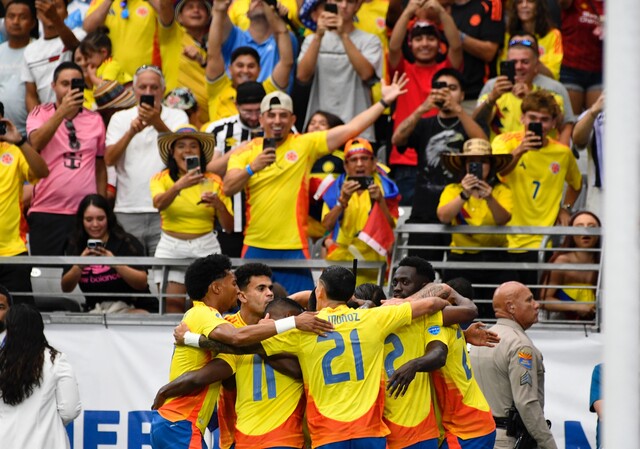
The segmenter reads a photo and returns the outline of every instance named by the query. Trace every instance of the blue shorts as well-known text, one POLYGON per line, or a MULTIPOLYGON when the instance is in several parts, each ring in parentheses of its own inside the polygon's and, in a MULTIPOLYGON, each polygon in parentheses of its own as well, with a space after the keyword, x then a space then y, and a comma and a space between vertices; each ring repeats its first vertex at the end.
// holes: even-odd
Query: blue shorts
POLYGON ((316 447, 315 449, 386 449, 386 437, 373 437, 371 438, 360 438, 342 441, 328 444, 321 446, 316 447))
POLYGON ((428 440, 422 441, 409 446, 407 446, 403 449, 438 449, 438 438, 434 438, 428 440))
POLYGON ((563 65, 560 72, 560 81, 566 88, 568 90, 583 92, 595 90, 603 90, 603 77, 601 72, 592 72, 568 67, 563 65))
POLYGON ((445 438, 440 447, 440 449, 493 449, 494 447, 496 436, 496 430, 484 436, 469 439, 465 440, 452 434, 448 433, 445 438))
MULTIPOLYGON (((305 290, 312 290, 314 286, 313 278, 310 269, 272 269, 273 273, 272 281, 282 284, 289 294, 305 290)), ((301 250, 273 250, 254 247, 246 245, 244 245, 242 257, 245 259, 282 259, 293 260, 308 259, 308 252, 301 250)))
POLYGON ((206 449, 204 439, 200 431, 196 425, 190 421, 185 420, 172 422, 164 418, 156 411, 154 411, 151 426, 150 442, 153 449, 206 449))

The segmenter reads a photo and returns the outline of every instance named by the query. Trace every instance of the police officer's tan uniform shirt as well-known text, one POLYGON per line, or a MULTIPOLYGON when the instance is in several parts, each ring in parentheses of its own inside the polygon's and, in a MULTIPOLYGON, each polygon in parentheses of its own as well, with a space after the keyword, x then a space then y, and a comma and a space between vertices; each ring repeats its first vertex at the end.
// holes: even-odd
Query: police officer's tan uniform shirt
POLYGON ((495 348, 481 347, 474 347, 469 355, 478 382, 492 410, 493 415, 498 418, 507 417, 508 409, 515 404, 528 431, 537 442, 540 449, 558 449, 544 418, 544 368, 542 355, 518 323, 509 319, 498 319, 497 324, 490 329, 500 335, 501 341, 495 348))

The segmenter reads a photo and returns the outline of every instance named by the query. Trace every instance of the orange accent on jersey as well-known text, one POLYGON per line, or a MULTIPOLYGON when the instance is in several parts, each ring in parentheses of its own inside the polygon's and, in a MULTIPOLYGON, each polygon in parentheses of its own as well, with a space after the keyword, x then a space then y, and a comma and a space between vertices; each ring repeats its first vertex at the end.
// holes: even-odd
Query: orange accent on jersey
POLYGON ((387 437, 387 449, 401 449, 426 440, 437 439, 440 435, 435 416, 435 411, 432 402, 429 402, 430 411, 426 418, 420 423, 413 427, 407 427, 396 424, 386 419, 383 420, 391 432, 387 437))
POLYGON ((502 0, 490 0, 491 6, 491 16, 490 16, 492 21, 502 21, 502 17, 503 13, 502 8, 502 0))
POLYGON ((247 435, 236 429, 235 437, 236 435, 235 449, 248 449, 279 446, 290 447, 303 447, 304 443, 304 437, 301 431, 306 403, 304 396, 301 396, 300 400, 295 410, 287 420, 275 429, 262 435, 247 435))
MULTIPOLYGON (((359 438, 383 437, 389 434, 389 429, 383 422, 382 418, 384 407, 385 385, 384 380, 381 380, 379 392, 375 402, 369 410, 359 418, 353 421, 347 422, 339 421, 331 419, 321 414, 313 399, 309 394, 305 384, 305 393, 309 400, 307 407, 307 421, 314 448, 315 447, 337 442, 359 438)), ((351 400, 357 400, 357 398, 351 398, 351 400)))
POLYGON ((308 225, 307 220, 309 208, 309 176, 305 175, 302 180, 301 187, 298 192, 296 204, 296 213, 297 227, 300 240, 303 244, 302 250, 305 251, 305 256, 309 259, 309 255, 306 253, 308 248, 308 242, 307 231, 308 225))
POLYGON ((219 434, 219 445, 221 449, 229 449, 233 444, 235 440, 235 424, 237 416, 235 411, 235 407, 237 395, 237 389, 228 389, 224 387, 221 387, 218 399, 218 412, 219 434))
POLYGON ((495 430, 495 423, 491 411, 484 411, 471 407, 464 403, 464 399, 460 391, 452 380, 448 380, 443 376, 442 372, 439 370, 431 373, 432 381, 438 401, 441 413, 441 421, 446 434, 453 434, 463 439, 475 438, 486 435, 495 430))

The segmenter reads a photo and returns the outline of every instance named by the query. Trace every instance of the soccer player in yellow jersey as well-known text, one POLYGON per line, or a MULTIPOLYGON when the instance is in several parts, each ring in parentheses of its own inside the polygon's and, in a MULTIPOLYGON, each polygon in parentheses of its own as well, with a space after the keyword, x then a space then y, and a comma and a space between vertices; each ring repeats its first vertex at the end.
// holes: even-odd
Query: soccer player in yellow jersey
MULTIPOLYGON (((447 355, 447 347, 441 340, 444 319, 446 324, 472 321, 477 315, 477 309, 472 301, 458 295, 453 291, 458 306, 447 308, 441 313, 413 321, 411 325, 400 329, 385 338, 385 370, 388 380, 389 397, 385 400, 384 420, 391 432, 387 439, 389 449, 411 448, 416 449, 436 449, 438 445, 439 430, 436 423, 431 390, 430 378, 428 373, 444 366, 447 355), (416 408, 416 403, 425 405, 416 408)), ((435 271, 429 262, 419 257, 414 256, 402 258, 393 276, 394 298, 406 298, 434 281, 435 271)), ((427 288, 440 289, 441 285, 431 284, 427 288)))
MULTIPOLYGON (((238 290, 229 258, 223 255, 211 255, 196 260, 187 269, 185 282, 189 296, 194 299, 194 307, 185 314, 184 323, 196 332, 225 343, 235 345, 245 345, 255 343, 297 326, 302 329, 321 333, 333 329, 330 324, 310 314, 304 314, 284 321, 270 322, 237 328, 222 318, 220 311, 224 312, 236 303, 238 296, 238 290)), ((169 398, 158 410, 158 414, 154 415, 151 431, 151 442, 154 449, 183 447, 191 449, 205 447, 202 436, 212 414, 218 395, 220 384, 219 380, 194 394, 169 398)), ((172 357, 170 372, 170 380, 174 379, 186 372, 201 368, 213 359, 211 353, 187 347, 177 347, 172 357)), ((220 378, 228 377, 233 373, 229 366, 223 366, 226 375, 220 378)))
POLYGON ((317 305, 320 310, 319 316, 325 318, 335 325, 335 331, 323 336, 315 336, 294 331, 262 342, 266 354, 271 355, 286 352, 295 354, 300 362, 307 399, 306 414, 313 447, 324 449, 361 448, 374 449, 386 447, 386 435, 390 432, 382 419, 384 404, 383 350, 386 336, 410 324, 412 319, 437 312, 449 304, 443 299, 418 294, 414 300, 396 307, 384 307, 369 309, 351 309, 345 304, 352 296, 355 286, 355 275, 343 267, 331 266, 323 272, 316 288, 317 305))
MULTIPOLYGON (((308 192, 310 172, 315 161, 359 134, 376 120, 388 104, 405 92, 406 79, 404 75, 400 77, 394 76, 392 84, 383 86, 383 100, 373 105, 346 124, 323 131, 294 135, 289 132, 296 119, 291 98, 282 92, 273 92, 262 99, 260 122, 264 131, 264 138, 255 138, 239 149, 230 157, 224 181, 224 193, 229 196, 245 189, 247 200, 244 258, 274 258, 303 259, 309 257, 307 236, 308 192)), ((309 290, 314 286, 310 271, 299 273, 285 273, 274 271, 274 281, 281 283, 290 292, 309 290)))
MULTIPOLYGON (((503 134, 497 137, 492 143, 493 154, 512 154, 513 158, 510 164, 499 174, 501 179, 512 191, 513 205, 512 216, 508 226, 552 226, 557 223, 561 225, 568 225, 571 209, 580 192, 582 179, 577 163, 569 147, 549 137, 549 132, 555 127, 560 115, 560 109, 552 94, 544 91, 534 91, 525 96, 522 102, 522 121, 526 131, 503 134), (529 129, 532 125, 541 128, 541 137, 529 129), (563 201, 563 187, 567 182, 567 190, 563 201)), ((537 262, 537 251, 542 241, 542 235, 507 235, 508 244, 512 258, 517 262, 537 262)), ((523 270, 519 273, 521 282, 528 285, 537 283, 537 272, 523 270)))

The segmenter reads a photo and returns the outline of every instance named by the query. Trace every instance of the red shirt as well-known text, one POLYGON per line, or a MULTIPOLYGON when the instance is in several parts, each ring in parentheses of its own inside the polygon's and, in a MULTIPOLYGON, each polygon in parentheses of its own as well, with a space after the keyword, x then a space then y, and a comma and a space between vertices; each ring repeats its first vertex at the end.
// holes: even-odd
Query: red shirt
POLYGON ((604 0, 575 0, 568 9, 562 11, 562 24, 561 28, 563 49, 564 53, 562 65, 576 69, 593 72, 601 72, 603 67, 603 40, 593 32, 603 31, 599 16, 604 15, 604 0))
MULTIPOLYGON (((452 67, 448 57, 445 61, 426 66, 421 66, 408 62, 403 57, 397 67, 391 69, 391 72, 396 71, 400 74, 405 72, 409 80, 406 87, 408 91, 405 95, 401 95, 398 99, 396 105, 396 109, 393 117, 394 123, 394 130, 421 105, 430 93, 433 75, 443 68, 448 68, 452 67)), ((392 165, 404 165, 417 166, 417 153, 412 149, 408 149, 402 154, 398 152, 394 145, 388 161, 392 165)), ((422 116, 425 118, 436 115, 438 110, 434 108, 422 116)))

